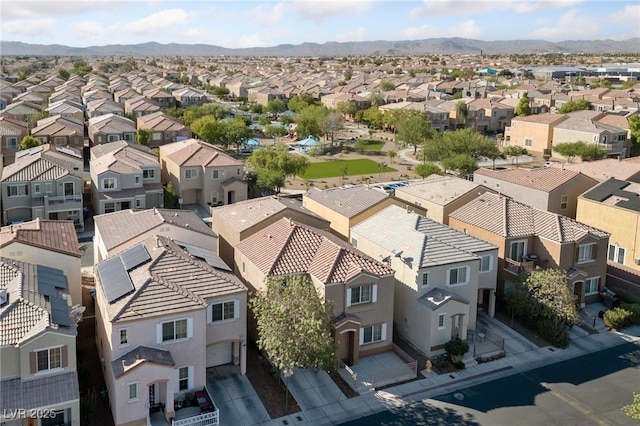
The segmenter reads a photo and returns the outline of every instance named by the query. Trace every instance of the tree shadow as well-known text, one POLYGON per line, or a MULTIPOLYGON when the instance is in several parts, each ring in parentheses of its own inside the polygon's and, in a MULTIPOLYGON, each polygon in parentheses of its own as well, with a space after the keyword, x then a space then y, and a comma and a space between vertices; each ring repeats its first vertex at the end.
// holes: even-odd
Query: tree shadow
POLYGON ((349 422, 342 425, 359 426, 368 426, 373 425, 390 426, 480 426, 472 414, 462 414, 451 408, 443 408, 434 406, 425 402, 419 402, 406 405, 390 410, 349 422))

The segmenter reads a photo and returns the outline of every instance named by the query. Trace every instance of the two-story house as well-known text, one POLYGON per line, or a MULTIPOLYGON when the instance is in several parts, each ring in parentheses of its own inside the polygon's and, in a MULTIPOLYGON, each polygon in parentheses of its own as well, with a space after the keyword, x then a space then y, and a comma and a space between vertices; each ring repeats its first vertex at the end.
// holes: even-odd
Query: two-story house
POLYGON ((88 120, 88 136, 92 146, 105 143, 114 142, 121 140, 135 142, 136 128, 135 123, 130 119, 112 114, 106 114, 88 120))
POLYGON ((4 224, 40 218, 56 220, 72 220, 79 229, 83 229, 84 221, 82 213, 83 203, 82 193, 83 185, 82 175, 83 165, 83 159, 80 153, 70 148, 50 145, 40 145, 40 146, 17 152, 15 162, 2 170, 2 194, 3 220, 4 224))
MULTIPOLYGON (((188 393, 202 390, 205 394, 206 368, 231 363, 239 364, 242 375, 246 370, 246 315, 247 289, 230 271, 213 265, 186 251, 170 238, 154 236, 115 255, 96 265, 96 345, 103 361, 104 375, 115 424, 149 424, 150 411, 160 409, 165 420, 181 418, 180 408, 188 393)), ((215 404, 216 395, 209 395, 214 401, 213 408, 188 417, 193 421, 208 421, 200 424, 218 424, 218 414, 215 404)))
POLYGON ((570 218, 531 207, 504 196, 487 192, 454 212, 450 215, 449 226, 498 246, 498 280, 497 291, 500 296, 520 279, 522 273, 535 273, 536 268, 554 268, 566 271, 568 281, 580 307, 598 300, 605 285, 607 264, 605 253, 608 248, 609 234, 601 230, 576 221, 570 218))
POLYGON ((34 263, 28 263, 0 257, 0 356, 2 362, 0 370, 0 423, 8 425, 32 425, 36 426, 55 425, 80 426, 80 407, 76 355, 76 322, 71 312, 71 304, 66 278, 61 270, 34 263))
POLYGON ((110 151, 101 156, 93 158, 90 162, 90 170, 92 186, 92 201, 95 214, 101 214, 130 209, 143 209, 164 206, 164 192, 161 181, 160 165, 155 154, 127 144, 115 150, 110 151))
POLYGON ((271 276, 296 275, 308 275, 321 296, 332 301, 335 319, 336 358, 356 365, 362 357, 392 350, 394 281, 393 270, 331 234, 296 222, 287 218, 283 218, 241 241, 235 248, 235 273, 253 290, 259 290, 265 287, 267 278, 271 276))
POLYGON ((188 87, 185 87, 172 91, 172 94, 176 100, 176 106, 182 107, 186 107, 194 105, 202 105, 208 101, 208 98, 206 94, 188 87))
POLYGON ((230 204, 248 199, 247 184, 243 179, 244 175, 244 167, 243 163, 233 158, 212 145, 203 141, 195 139, 188 140, 171 143, 159 147, 163 182, 171 182, 177 194, 181 199, 183 204, 199 204, 206 208, 213 206, 230 204))
POLYGON ((192 138, 192 133, 191 129, 175 118, 160 112, 156 112, 150 114, 141 116, 137 118, 137 125, 138 129, 147 129, 151 130, 151 137, 149 141, 149 146, 155 148, 170 143, 192 138))
POLYGON ((32 136, 38 139, 44 144, 49 144, 57 146, 67 146, 81 151, 84 146, 84 126, 83 122, 72 118, 64 117, 60 115, 55 115, 37 121, 37 125, 30 132, 32 136))
POLYGON ((542 154, 551 154, 553 138, 554 128, 568 118, 565 114, 559 114, 548 113, 518 117, 514 117, 509 126, 505 128, 504 141, 504 146, 518 146, 527 149, 527 151, 542 154))
POLYGON ((14 162, 15 160, 15 155, 18 150, 19 145, 23 138, 28 135, 28 127, 26 122, 10 118, 7 116, 0 116, 0 147, 2 154, 2 165, 5 166, 14 162))
POLYGON ((445 343, 456 338, 467 340, 467 330, 476 328, 477 310, 482 309, 492 317, 495 309, 498 248, 494 245, 458 231, 418 214, 396 206, 390 206, 352 228, 351 238, 361 250, 376 259, 380 259, 395 270, 394 322, 397 331, 428 356, 442 353, 445 343))

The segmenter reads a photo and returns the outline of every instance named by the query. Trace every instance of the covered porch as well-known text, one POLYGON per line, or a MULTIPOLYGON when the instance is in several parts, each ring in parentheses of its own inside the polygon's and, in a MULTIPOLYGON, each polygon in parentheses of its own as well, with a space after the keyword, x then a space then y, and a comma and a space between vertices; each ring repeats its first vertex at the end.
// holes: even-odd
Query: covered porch
POLYGON ((175 416, 168 421, 166 417, 165 408, 163 404, 155 404, 149 407, 147 419, 147 426, 215 426, 219 425, 219 410, 206 387, 201 390, 192 392, 193 398, 180 404, 176 405, 175 416))

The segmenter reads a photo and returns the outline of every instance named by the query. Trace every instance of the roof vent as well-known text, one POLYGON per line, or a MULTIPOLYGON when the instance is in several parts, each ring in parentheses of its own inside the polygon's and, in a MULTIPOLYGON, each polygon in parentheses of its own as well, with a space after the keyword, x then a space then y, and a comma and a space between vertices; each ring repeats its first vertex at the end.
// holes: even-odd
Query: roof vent
POLYGON ((8 301, 8 294, 6 289, 1 289, 0 292, 0 307, 4 306, 8 301))

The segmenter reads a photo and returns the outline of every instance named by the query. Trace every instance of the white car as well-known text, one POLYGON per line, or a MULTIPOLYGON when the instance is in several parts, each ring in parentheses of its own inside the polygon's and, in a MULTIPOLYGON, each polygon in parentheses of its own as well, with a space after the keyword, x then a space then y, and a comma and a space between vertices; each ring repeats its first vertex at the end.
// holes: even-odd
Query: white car
POLYGON ((544 163, 544 167, 550 167, 555 163, 552 161, 547 161, 544 163))

